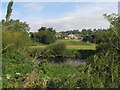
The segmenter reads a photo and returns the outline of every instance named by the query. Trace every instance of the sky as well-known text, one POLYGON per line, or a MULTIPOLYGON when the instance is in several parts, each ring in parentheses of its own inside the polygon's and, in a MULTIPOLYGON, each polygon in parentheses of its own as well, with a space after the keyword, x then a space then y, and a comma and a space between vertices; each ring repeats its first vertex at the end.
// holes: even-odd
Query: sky
MULTIPOLYGON (((15 2, 12 8, 13 8, 13 11, 11 17, 13 19, 20 19, 20 20, 29 24, 31 29, 29 30, 32 32, 36 32, 39 28, 43 26, 47 27, 51 27, 55 29, 57 32, 71 30, 76 29, 81 30, 85 28, 88 29, 88 28, 92 29, 97 28, 95 29, 101 28, 99 29, 107 28, 109 27, 109 23, 103 16, 103 14, 108 13, 108 14, 115 13, 117 14, 118 12, 118 3, 116 2, 15 2)), ((6 10, 8 2, 2 2, 2 6, 0 10, 1 13, 2 11, 2 15, 0 15, 0 18, 5 18, 6 12, 6 10)))

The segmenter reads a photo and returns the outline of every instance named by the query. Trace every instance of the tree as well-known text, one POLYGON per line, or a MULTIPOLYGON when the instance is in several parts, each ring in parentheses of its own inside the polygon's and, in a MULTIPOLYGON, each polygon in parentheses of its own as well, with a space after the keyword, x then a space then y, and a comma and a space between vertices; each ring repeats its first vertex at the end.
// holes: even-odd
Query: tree
POLYGON ((26 48, 30 43, 30 41, 29 36, 27 31, 29 30, 29 25, 25 23, 27 22, 21 22, 20 20, 16 20, 10 19, 11 14, 12 12, 13 0, 11 0, 8 4, 6 17, 6 21, 4 20, 2 20, 2 27, 1 25, 2 29, 2 42, 3 50, 1 51, 12 51, 17 50, 18 52, 21 48, 21 50, 25 50, 26 48))
POLYGON ((6 22, 3 20, 2 21, 2 28, 3 28, 14 31, 21 31, 28 32, 30 29, 29 24, 25 23, 27 22, 22 22, 19 20, 14 20, 12 19, 6 22))
POLYGON ((41 27, 38 31, 38 32, 43 31, 49 31, 54 33, 55 35, 56 31, 52 28, 41 27))
POLYGON ((34 40, 37 42, 45 44, 49 44, 54 43, 56 39, 55 34, 55 30, 52 28, 41 27, 38 31, 39 32, 31 33, 31 38, 34 42, 34 40))
POLYGON ((94 37, 96 38, 93 39, 94 43, 96 43, 97 44, 106 42, 106 35, 108 30, 98 30, 94 33, 94 37))
POLYGON ((12 12, 13 0, 11 0, 8 5, 7 10, 6 18, 6 22, 8 22, 10 18, 12 12))
POLYGON ((109 46, 111 46, 117 50, 118 51, 120 51, 120 17, 119 17, 115 14, 110 15, 104 14, 104 15, 110 23, 111 24, 109 29, 108 30, 106 37, 109 44, 109 46))

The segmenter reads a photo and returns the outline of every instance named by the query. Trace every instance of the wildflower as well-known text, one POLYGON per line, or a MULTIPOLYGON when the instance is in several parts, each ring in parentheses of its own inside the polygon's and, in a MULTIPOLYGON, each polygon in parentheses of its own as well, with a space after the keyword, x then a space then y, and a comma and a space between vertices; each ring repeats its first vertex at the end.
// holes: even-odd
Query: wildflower
POLYGON ((7 74, 6 77, 8 79, 10 79, 11 75, 9 74, 7 74))
POLYGON ((16 75, 20 75, 20 73, 16 73, 16 75))

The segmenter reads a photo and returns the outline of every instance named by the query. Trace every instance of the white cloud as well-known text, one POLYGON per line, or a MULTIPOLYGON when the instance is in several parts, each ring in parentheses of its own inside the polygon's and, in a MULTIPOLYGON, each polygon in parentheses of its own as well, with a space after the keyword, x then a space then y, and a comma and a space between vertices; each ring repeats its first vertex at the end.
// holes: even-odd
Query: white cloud
POLYGON ((32 13, 37 12, 38 12, 44 9, 44 6, 43 6, 38 3, 28 3, 22 6, 25 8, 26 8, 27 11, 32 13))
MULTIPOLYGON (((74 29, 78 29, 80 30, 84 28, 92 28, 90 29, 97 28, 108 28, 109 24, 105 18, 104 20, 103 14, 107 12, 107 10, 108 10, 109 13, 109 10, 107 8, 111 7, 110 6, 109 4, 109 6, 105 5, 101 6, 103 5, 88 6, 82 7, 78 5, 76 7, 75 5, 75 10, 63 15, 62 16, 61 18, 53 19, 43 19, 39 20, 36 22, 33 23, 35 24, 30 24, 31 26, 31 31, 37 31, 41 26, 52 27, 56 29, 56 31, 70 30, 74 29)), ((111 10, 115 11, 114 6, 112 6, 114 4, 111 4, 112 7, 114 8, 110 9, 111 10)))
POLYGON ((109 24, 103 17, 99 16, 97 16, 93 18, 89 17, 83 17, 85 16, 81 17, 66 17, 58 19, 51 20, 41 21, 35 23, 31 25, 32 29, 35 30, 33 29, 38 30, 41 26, 52 27, 54 28, 58 31, 71 30, 76 29, 80 29, 80 30, 84 28, 92 28, 90 29, 97 28, 107 28, 107 27, 109 24))
POLYGON ((4 8, 0 8, 1 9, 0 12, 0 19, 5 19, 6 13, 7 12, 2 9, 4 8))

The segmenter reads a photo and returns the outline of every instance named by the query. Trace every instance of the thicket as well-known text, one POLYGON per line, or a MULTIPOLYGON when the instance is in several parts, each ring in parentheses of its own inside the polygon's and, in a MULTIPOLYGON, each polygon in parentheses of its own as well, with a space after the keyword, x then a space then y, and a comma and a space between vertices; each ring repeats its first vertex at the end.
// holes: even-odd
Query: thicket
POLYGON ((7 51, 7 52, 10 51, 8 52, 15 51, 23 51, 24 52, 26 48, 27 48, 30 43, 30 39, 27 32, 19 31, 12 31, 8 29, 9 30, 2 29, 2 36, 3 38, 2 39, 3 53, 7 51))
POLYGON ((55 34, 55 30, 52 28, 41 27, 38 31, 39 32, 31 33, 30 32, 31 38, 31 39, 33 42, 37 42, 45 44, 50 44, 55 42, 56 40, 55 34))
POLYGON ((41 53, 42 57, 47 57, 45 58, 50 57, 56 57, 63 56, 64 53, 66 49, 66 45, 63 43, 54 43, 48 46, 44 49, 43 50, 41 53))
MULTIPOLYGON (((120 17, 119 17, 114 14, 112 15, 103 15, 107 18, 111 25, 107 32, 103 38, 105 41, 98 45, 97 50, 98 52, 94 55, 91 56, 85 64, 77 66, 71 65, 52 65, 43 60, 39 65, 40 69, 38 73, 39 77, 36 81, 33 82, 33 87, 38 88, 118 88, 120 80, 119 76, 120 56, 120 31, 119 33, 120 27, 120 17)), ((2 76, 3 86, 5 88, 17 88, 21 86, 21 82, 25 80, 29 73, 31 73, 34 68, 35 68, 37 64, 35 62, 31 61, 31 59, 26 51, 27 47, 29 44, 29 37, 26 28, 28 28, 28 26, 22 27, 25 29, 21 30, 23 29, 16 30, 22 22, 19 22, 20 23, 18 24, 13 24, 12 27, 11 26, 11 24, 5 25, 7 24, 3 24, 2 29, 3 35, 2 33, 3 43, 2 56, 2 63, 3 61, 2 68, 3 72, 2 76), (11 28, 7 28, 10 26, 11 28)), ((66 51, 66 46, 62 43, 54 43, 43 49, 41 53, 46 57, 61 56, 63 56, 64 52, 65 49, 66 51)), ((11 12, 8 12, 7 22, 2 21, 5 23, 10 23, 9 20, 11 12)), ((38 53, 37 54, 35 50, 35 54, 32 54, 34 58, 38 53)), ((14 21, 12 22, 16 23, 19 23, 18 22, 14 21)), ((10 6, 9 9, 11 9, 10 6)))
POLYGON ((10 2, 9 3, 6 17, 6 21, 4 20, 1 21, 2 25, 1 27, 2 29, 2 48, 0 52, 2 52, 2 84, 3 88, 19 88, 21 87, 21 83, 27 78, 28 74, 32 72, 32 71, 36 66, 37 65, 35 61, 34 63, 29 56, 27 52, 28 48, 28 47, 30 44, 31 43, 30 38, 28 33, 29 29, 29 25, 24 22, 19 21, 21 20, 16 20, 10 19, 10 16, 12 12, 12 7, 13 3, 12 1, 10 2))
POLYGON ((37 63, 32 61, 30 57, 29 59, 29 57, 25 55, 15 51, 16 52, 8 52, 3 54, 2 57, 2 87, 5 88, 20 88, 22 83, 28 76, 28 74, 30 74, 37 65, 37 63))

